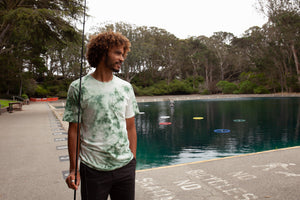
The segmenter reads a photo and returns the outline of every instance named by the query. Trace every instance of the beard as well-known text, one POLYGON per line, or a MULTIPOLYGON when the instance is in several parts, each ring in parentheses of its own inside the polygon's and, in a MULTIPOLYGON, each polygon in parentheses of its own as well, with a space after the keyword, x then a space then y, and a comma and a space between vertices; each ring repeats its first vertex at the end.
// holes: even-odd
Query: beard
POLYGON ((113 72, 119 72, 120 71, 120 67, 117 66, 122 64, 118 62, 113 62, 107 58, 106 57, 105 63, 107 67, 108 68, 113 72))

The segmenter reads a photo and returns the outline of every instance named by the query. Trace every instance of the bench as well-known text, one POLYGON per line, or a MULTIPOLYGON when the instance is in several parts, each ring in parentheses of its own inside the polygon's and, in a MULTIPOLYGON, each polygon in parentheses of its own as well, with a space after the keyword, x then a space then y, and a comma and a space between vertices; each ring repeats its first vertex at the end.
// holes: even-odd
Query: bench
POLYGON ((11 114, 13 111, 14 110, 20 110, 21 112, 22 108, 22 102, 10 102, 9 105, 8 110, 11 114))

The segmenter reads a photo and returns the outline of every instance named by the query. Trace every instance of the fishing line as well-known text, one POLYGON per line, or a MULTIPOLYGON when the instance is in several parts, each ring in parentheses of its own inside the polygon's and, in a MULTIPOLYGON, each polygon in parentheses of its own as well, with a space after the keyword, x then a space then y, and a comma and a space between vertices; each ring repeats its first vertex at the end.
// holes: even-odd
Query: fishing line
MULTIPOLYGON (((79 83, 79 87, 78 104, 78 110, 77 127, 77 131, 76 148, 76 154, 75 161, 76 159, 75 166, 75 185, 76 185, 78 180, 77 179, 78 160, 79 148, 78 144, 80 135, 80 119, 81 101, 81 86, 82 80, 83 62, 84 43, 85 33, 85 25, 86 7, 86 0, 84 0, 84 5, 83 22, 82 37, 81 54, 80 74, 79 83)), ((76 200, 76 191, 74 188, 74 200, 76 200)))

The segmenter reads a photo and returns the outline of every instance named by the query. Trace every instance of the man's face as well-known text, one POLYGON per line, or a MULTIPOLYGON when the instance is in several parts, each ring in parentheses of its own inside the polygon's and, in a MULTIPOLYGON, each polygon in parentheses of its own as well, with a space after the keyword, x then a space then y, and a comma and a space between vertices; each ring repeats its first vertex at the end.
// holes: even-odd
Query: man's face
POLYGON ((108 56, 106 58, 105 62, 106 66, 114 72, 119 72, 121 67, 121 66, 125 59, 124 56, 124 50, 123 46, 119 46, 121 47, 115 47, 111 48, 108 52, 108 56))

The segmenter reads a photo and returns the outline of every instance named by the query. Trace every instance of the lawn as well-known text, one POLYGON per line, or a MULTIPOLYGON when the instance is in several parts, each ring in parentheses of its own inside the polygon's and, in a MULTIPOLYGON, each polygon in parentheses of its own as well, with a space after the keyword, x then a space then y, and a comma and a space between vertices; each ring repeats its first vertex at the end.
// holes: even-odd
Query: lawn
POLYGON ((2 107, 8 107, 9 106, 9 102, 15 102, 17 101, 7 100, 0 99, 1 108, 2 107))

